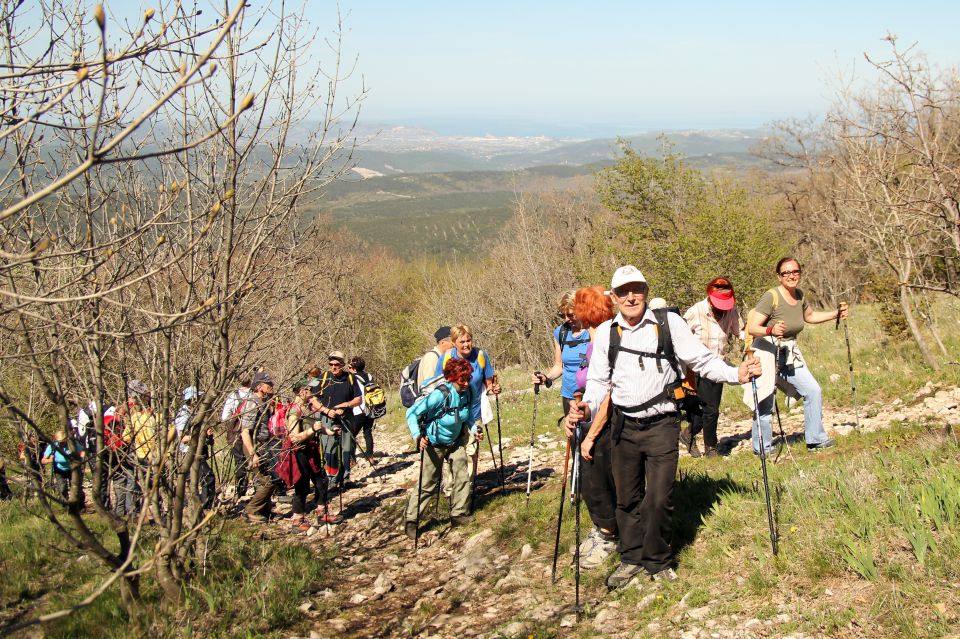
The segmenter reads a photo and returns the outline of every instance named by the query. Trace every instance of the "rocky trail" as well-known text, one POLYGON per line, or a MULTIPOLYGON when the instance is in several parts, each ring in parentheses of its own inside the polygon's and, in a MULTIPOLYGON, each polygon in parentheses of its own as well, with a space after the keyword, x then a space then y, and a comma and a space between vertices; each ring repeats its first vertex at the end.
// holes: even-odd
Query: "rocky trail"
MULTIPOLYGON (((601 636, 634 636, 619 619, 630 612, 603 587, 606 567, 583 577, 581 597, 589 613, 578 623, 573 613, 574 587, 568 572, 551 585, 553 528, 537 532, 545 541, 536 548, 498 538, 497 523, 484 508, 501 493, 486 445, 480 458, 475 522, 463 528, 450 528, 444 507, 421 535, 419 552, 402 532, 402 508, 409 488, 417 481, 419 460, 405 434, 376 431, 376 448, 384 452, 373 469, 361 459, 352 473, 361 483, 342 495, 344 523, 295 534, 284 517, 264 526, 260 533, 269 538, 296 536, 325 556, 334 548, 337 588, 302 594, 304 623, 296 637, 378 637, 401 636, 448 637, 506 637, 579 632, 601 636)), ((659 621, 647 626, 648 633, 685 639, 766 636, 804 637, 808 635, 778 631, 778 625, 791 629, 790 606, 780 602, 781 614, 763 621, 713 610, 714 601, 691 608, 685 596, 659 621)), ((862 430, 880 430, 899 420, 928 420, 960 426, 960 388, 938 390, 930 383, 910 399, 860 408, 862 430)), ((558 431, 542 419, 535 454, 534 491, 548 482, 558 482, 562 473, 565 448, 558 431)), ((503 438, 508 492, 525 493, 528 449, 525 441, 515 443, 503 438)), ((723 455, 749 452, 749 421, 720 417, 720 450, 723 455)), ((826 409, 824 419, 829 434, 842 436, 853 430, 854 411, 826 409)), ((783 427, 789 440, 803 437, 802 411, 783 411, 783 427)), ((636 611, 655 602, 659 585, 654 582, 639 583, 642 598, 628 606, 636 611)), ((572 564, 570 553, 560 559, 564 571, 572 564)), ((590 523, 585 508, 582 516, 584 536, 590 523)), ((781 455, 776 463, 788 463, 787 455, 781 455)), ((339 500, 334 494, 331 505, 336 510, 339 500)), ((290 507, 279 503, 281 514, 290 507)))

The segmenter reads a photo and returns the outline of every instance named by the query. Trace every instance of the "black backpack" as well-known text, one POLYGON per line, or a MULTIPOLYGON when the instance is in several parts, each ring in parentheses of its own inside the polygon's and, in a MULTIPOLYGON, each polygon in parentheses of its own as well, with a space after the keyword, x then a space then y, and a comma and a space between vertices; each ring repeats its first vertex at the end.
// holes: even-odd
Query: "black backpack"
POLYGON ((621 346, 622 329, 615 321, 610 324, 610 342, 608 354, 610 373, 611 379, 620 350, 638 356, 641 371, 645 368, 644 359, 655 359, 657 371, 663 373, 663 362, 666 361, 676 375, 674 381, 668 383, 662 391, 639 405, 626 407, 618 407, 622 413, 636 413, 647 409, 667 399, 677 404, 685 395, 682 385, 683 379, 679 363, 675 354, 668 321, 668 316, 671 311, 679 314, 678 309, 672 308, 653 309, 658 326, 658 342, 656 352, 641 352, 621 346))

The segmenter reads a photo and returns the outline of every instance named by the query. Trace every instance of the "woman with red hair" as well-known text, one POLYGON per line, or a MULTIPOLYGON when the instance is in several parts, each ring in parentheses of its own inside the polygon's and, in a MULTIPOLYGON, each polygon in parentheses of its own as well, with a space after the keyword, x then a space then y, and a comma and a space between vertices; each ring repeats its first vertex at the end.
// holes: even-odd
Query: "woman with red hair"
MULTIPOLYGON (((738 338, 744 326, 737 310, 733 286, 729 278, 715 277, 706 287, 706 298, 691 306, 683 316, 694 335, 715 355, 724 359, 729 353, 733 342, 738 338)), ((706 457, 717 456, 717 428, 723 384, 696 375, 696 395, 685 400, 690 426, 681 430, 680 439, 693 457, 701 457, 696 442, 696 437, 702 430, 706 457)))
POLYGON ((451 471, 451 525, 461 525, 469 522, 470 468, 466 447, 469 437, 473 396, 471 385, 473 366, 464 359, 449 359, 443 366, 444 382, 408 409, 406 415, 407 424, 421 454, 422 465, 420 486, 411 489, 405 516, 405 532, 412 540, 417 536, 418 507, 420 516, 428 508, 430 497, 439 483, 444 462, 449 462, 451 471))
MULTIPOLYGON (((611 451, 610 428, 604 428, 607 419, 599 412, 588 432, 582 436, 581 492, 594 525, 580 549, 580 567, 584 569, 597 568, 616 548, 617 533, 616 512, 616 496, 611 463, 611 451)), ((576 375, 577 387, 581 391, 586 387, 587 365, 593 352, 592 343, 597 327, 614 316, 614 302, 601 285, 578 289, 574 297, 574 314, 577 322, 588 330, 591 342, 587 349, 582 367, 576 375)), ((573 425, 567 422, 568 437, 572 435, 573 425)))

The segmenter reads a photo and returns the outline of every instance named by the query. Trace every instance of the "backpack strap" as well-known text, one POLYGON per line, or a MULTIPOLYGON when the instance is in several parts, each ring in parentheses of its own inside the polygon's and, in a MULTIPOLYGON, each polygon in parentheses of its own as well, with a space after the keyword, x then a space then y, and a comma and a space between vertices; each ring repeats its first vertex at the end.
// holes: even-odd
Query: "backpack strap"
POLYGON ((675 354, 668 321, 669 309, 655 309, 653 312, 657 323, 658 343, 656 352, 652 353, 625 348, 621 344, 622 328, 614 322, 611 324, 610 345, 608 355, 610 366, 610 379, 612 377, 618 354, 622 351, 638 356, 640 368, 644 369, 644 358, 655 359, 658 372, 663 373, 662 360, 666 360, 675 374, 675 379, 667 384, 662 391, 639 405, 617 408, 624 413, 634 413, 643 411, 663 401, 668 400, 676 403, 679 399, 676 392, 681 386, 683 379, 675 354))
POLYGON ((586 337, 569 340, 567 339, 570 335, 571 331, 569 326, 565 323, 560 326, 559 340, 559 344, 561 352, 562 353, 564 346, 573 348, 585 343, 589 343, 591 341, 588 332, 586 337))

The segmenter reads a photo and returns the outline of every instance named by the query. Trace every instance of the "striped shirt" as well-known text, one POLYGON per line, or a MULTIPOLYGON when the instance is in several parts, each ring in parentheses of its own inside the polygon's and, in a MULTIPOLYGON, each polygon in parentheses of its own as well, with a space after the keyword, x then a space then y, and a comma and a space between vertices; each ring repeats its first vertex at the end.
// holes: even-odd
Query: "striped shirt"
POLYGON ((735 307, 727 312, 718 320, 714 314, 708 300, 706 298, 690 307, 683 316, 692 332, 707 348, 711 352, 721 358, 725 357, 729 350, 729 343, 734 337, 739 336, 742 329, 742 322, 735 307))
MULTIPOLYGON (((593 415, 612 386, 612 404, 624 407, 639 405, 662 392, 665 387, 677 378, 673 370, 665 361, 661 371, 657 371, 656 360, 645 358, 643 370, 636 355, 621 351, 617 359, 615 370, 611 376, 609 361, 610 321, 606 321, 596 329, 588 372, 584 399, 593 415)), ((738 384, 738 371, 736 367, 729 366, 705 347, 692 333, 681 317, 674 313, 668 313, 668 320, 675 353, 682 365, 715 382, 738 384)), ((653 313, 648 307, 640 322, 632 328, 619 313, 614 319, 622 328, 621 347, 652 353, 657 350, 658 334, 657 322, 653 313)), ((665 400, 640 412, 626 415, 633 417, 648 417, 675 411, 677 406, 670 400, 665 400)))

